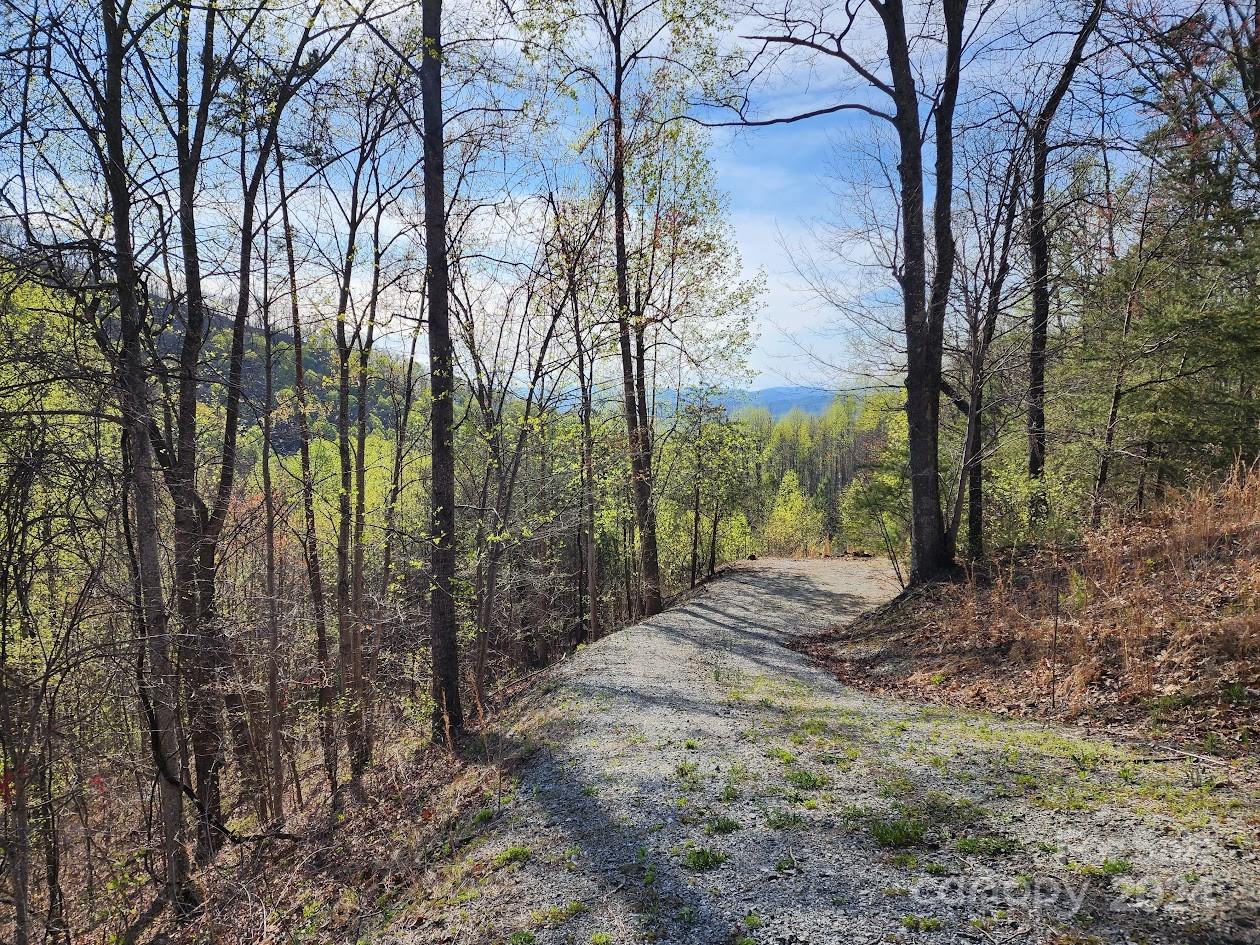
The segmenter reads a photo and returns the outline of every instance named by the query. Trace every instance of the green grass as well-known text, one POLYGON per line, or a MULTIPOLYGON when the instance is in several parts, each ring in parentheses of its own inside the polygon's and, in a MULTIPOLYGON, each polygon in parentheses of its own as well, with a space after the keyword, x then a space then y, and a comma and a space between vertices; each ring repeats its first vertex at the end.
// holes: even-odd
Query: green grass
POLYGON ((903 774, 895 774, 878 782, 880 786, 879 791, 882 796, 889 797, 899 797, 914 792, 914 783, 903 774))
POLYGON ((727 816, 718 816, 710 819, 706 826, 706 833, 713 835, 725 835, 737 831, 742 828, 739 821, 727 816))
POLYGON ((780 809, 772 809, 765 812, 766 825, 772 829, 794 829, 804 825, 804 819, 801 815, 794 812, 780 809))
POLYGON ((1190 694, 1166 694, 1146 704, 1151 721, 1157 723, 1166 721, 1173 717, 1181 710, 1193 704, 1193 698, 1190 694))
POLYGON ((870 825, 871 835, 878 845, 885 847, 896 848, 920 845, 924 842, 928 826, 921 820, 911 817, 895 817, 875 820, 870 825))
POLYGON ((526 861, 530 858, 530 849, 522 846, 513 846, 507 848, 494 856, 492 863, 497 869, 515 863, 522 863, 526 861))
POLYGON ((683 865, 686 869, 696 872, 705 872, 716 868, 726 861, 726 854, 703 847, 695 846, 687 849, 683 856, 683 865))
POLYGON ((1130 861, 1118 858, 1107 858, 1100 864, 1089 864, 1076 861, 1069 861, 1064 868, 1079 875, 1096 877, 1124 875, 1132 872, 1133 867, 1130 861))
POLYGON ((992 834, 990 835, 962 837, 955 842, 955 848, 959 853, 968 854, 976 854, 986 856, 999 856, 1011 853, 1019 849, 1021 844, 1011 838, 992 834))
POLYGON ((579 901, 573 901, 563 906, 551 906, 545 909, 532 911, 531 919, 537 926, 557 927, 587 910, 586 905, 579 901))
POLYGON ((596 932, 591 935, 589 941, 590 945, 612 945, 613 939, 608 933, 602 932, 596 932))
POLYGON ((823 775, 804 769, 794 768, 788 770, 783 777, 791 785, 801 790, 819 790, 827 785, 828 779, 823 775))
POLYGON ((532 932, 522 930, 512 933, 508 940, 509 945, 534 945, 536 939, 532 932))
POLYGON ((1222 700, 1236 705, 1246 703, 1250 701, 1250 696, 1246 686, 1240 682, 1231 682, 1221 686, 1221 696, 1222 700))
POLYGON ((902 918, 901 923, 903 927, 910 931, 921 932, 931 932, 940 930, 942 927, 942 921, 934 917, 922 917, 914 915, 907 915, 902 918))
POLYGON ((685 789, 692 790, 696 789, 699 785, 701 781, 698 763, 690 761, 684 761, 675 766, 675 774, 679 781, 685 789))

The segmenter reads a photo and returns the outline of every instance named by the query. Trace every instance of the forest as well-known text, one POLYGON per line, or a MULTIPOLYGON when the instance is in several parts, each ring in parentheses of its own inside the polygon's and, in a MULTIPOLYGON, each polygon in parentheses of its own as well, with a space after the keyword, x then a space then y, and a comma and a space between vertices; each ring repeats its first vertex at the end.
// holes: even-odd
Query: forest
POLYGON ((205 909, 203 876, 262 844, 292 842, 296 814, 321 809, 325 830, 361 799, 381 750, 418 732, 436 754, 462 751, 512 684, 661 609, 735 560, 855 555, 887 558, 902 588, 949 581, 1012 549, 1073 545, 1085 531, 1136 517, 1184 489, 1245 471, 1260 455, 1260 18, 1255 0, 1073 0, 1067 3, 858 0, 841 5, 790 0, 416 0, 247 0, 230 6, 193 0, 3 0, 0 11, 0 801, 0 929, 11 942, 142 941, 205 909), (792 259, 823 321, 847 339, 844 363, 811 358, 834 398, 822 413, 741 407, 769 275, 744 264, 717 158, 732 138, 835 120, 833 165, 812 169, 821 218, 792 259))

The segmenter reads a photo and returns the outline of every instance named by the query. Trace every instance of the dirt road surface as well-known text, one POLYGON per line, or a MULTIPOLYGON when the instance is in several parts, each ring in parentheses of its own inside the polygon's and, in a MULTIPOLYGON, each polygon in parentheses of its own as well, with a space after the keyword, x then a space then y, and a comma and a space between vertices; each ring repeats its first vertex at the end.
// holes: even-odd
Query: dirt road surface
POLYGON ((897 586, 875 561, 759 561, 730 570, 678 607, 583 649, 557 671, 544 700, 549 707, 517 782, 475 817, 476 831, 413 914, 423 917, 406 941, 541 943, 756 943, 977 942, 981 943, 1260 942, 1260 874, 1256 767, 1245 763, 1223 766, 1183 757, 1150 757, 1148 751, 1068 729, 873 697, 845 687, 784 643, 792 635, 845 621, 894 595, 897 586))

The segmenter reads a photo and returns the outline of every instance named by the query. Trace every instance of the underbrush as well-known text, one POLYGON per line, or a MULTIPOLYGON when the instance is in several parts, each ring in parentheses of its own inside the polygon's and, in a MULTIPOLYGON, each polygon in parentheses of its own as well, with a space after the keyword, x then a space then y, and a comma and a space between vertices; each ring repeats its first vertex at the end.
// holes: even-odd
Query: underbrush
MULTIPOLYGON (((259 826, 247 794, 226 805, 227 823, 240 842, 225 842, 216 856, 193 872, 199 907, 179 923, 160 892, 160 861, 135 833, 114 835, 107 824, 126 821, 109 794, 100 791, 89 827, 95 867, 75 858, 61 870, 67 925, 76 937, 109 942, 233 943, 283 942, 321 945, 368 940, 382 928, 423 926, 429 899, 445 872, 484 837, 486 828, 515 799, 515 769, 549 725, 561 724, 559 710, 542 699, 551 688, 534 680, 509 686, 496 713, 472 727, 457 757, 430 744, 428 726, 405 717, 379 729, 375 755, 357 788, 346 785, 331 798, 315 750, 298 751, 292 765, 304 788, 295 797, 290 781, 283 825, 259 826)), ((62 829, 70 845, 85 843, 83 828, 69 822, 62 829)), ((8 941, 9 916, 0 917, 0 940, 8 941)), ((503 866, 528 856, 507 850, 503 866)))
MULTIPOLYGON (((214 867, 201 870, 207 901, 196 921, 175 931, 172 939, 188 943, 284 941, 314 945, 365 941, 390 928, 420 929, 427 924, 431 907, 441 899, 462 854, 476 847, 486 836, 486 825, 515 800, 515 770, 550 725, 563 723, 560 710, 544 701, 550 686, 521 683, 515 686, 502 710, 469 731, 458 758, 430 744, 426 730, 404 728, 383 741, 382 749, 365 776, 361 791, 347 791, 338 805, 321 796, 285 824, 297 839, 219 855, 214 867)), ((530 858, 530 850, 515 846, 497 854, 483 868, 507 869, 530 858)), ((470 893, 450 893, 456 903, 470 893)))
POLYGON ((1022 549, 968 570, 964 580, 908 594, 855 624, 800 641, 802 647, 851 682, 935 701, 1070 719, 1092 719, 1148 735, 1195 743, 1197 749, 1224 755, 1255 749, 1260 730, 1260 471, 1240 472, 1226 482, 1180 494, 1140 520, 1110 525, 1089 533, 1078 547, 1022 549))

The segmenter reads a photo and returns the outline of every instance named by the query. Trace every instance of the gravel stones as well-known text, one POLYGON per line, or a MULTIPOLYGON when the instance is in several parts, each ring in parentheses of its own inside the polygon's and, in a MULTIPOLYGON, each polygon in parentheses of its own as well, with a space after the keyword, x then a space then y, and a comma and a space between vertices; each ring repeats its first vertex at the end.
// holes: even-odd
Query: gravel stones
POLYGON ((675 608, 582 649, 558 671, 554 694, 560 718, 541 734, 542 746, 525 762, 512 801, 464 856, 452 894, 407 942, 621 943, 846 945, 865 942, 1260 942, 1260 871, 1256 864, 1257 785, 1255 767, 1241 764, 1213 783, 1187 765, 1143 763, 1132 749, 1066 729, 879 698, 844 687, 818 666, 783 645, 788 636, 833 625, 891 598, 897 587, 875 561, 761 561, 731 570, 675 608), (530 851, 499 869, 482 865, 513 847, 530 851))

